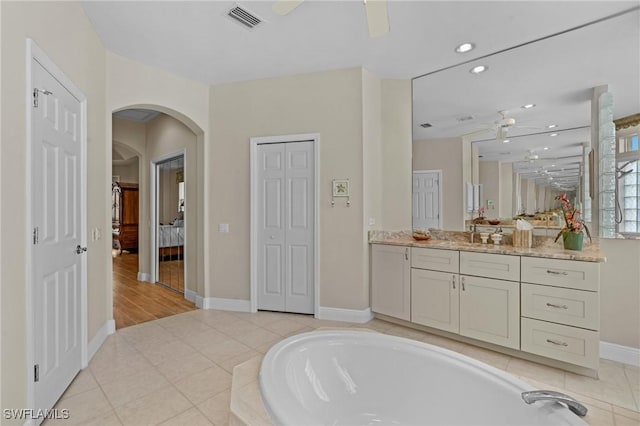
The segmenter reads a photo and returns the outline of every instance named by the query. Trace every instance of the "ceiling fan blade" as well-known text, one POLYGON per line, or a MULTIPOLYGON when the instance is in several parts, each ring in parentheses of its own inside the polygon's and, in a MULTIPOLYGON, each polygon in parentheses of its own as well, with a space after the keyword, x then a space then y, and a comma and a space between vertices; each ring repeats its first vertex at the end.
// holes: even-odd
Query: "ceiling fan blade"
POLYGON ((488 127, 490 128, 479 129, 479 130, 468 133, 461 136, 463 138, 472 138, 478 136, 494 131, 494 128, 488 127))
POLYGON ((272 11, 277 14, 283 16, 287 15, 299 6, 304 0, 279 0, 274 3, 272 7, 272 11))
POLYGON ((372 37, 379 37, 389 32, 389 25, 387 7, 387 0, 365 0, 365 4, 368 24, 369 34, 372 37))

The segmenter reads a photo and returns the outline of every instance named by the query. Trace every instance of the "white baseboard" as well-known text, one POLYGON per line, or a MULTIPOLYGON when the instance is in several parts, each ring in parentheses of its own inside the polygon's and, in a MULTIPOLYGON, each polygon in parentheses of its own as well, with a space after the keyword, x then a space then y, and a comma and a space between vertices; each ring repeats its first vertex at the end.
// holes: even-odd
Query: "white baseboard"
POLYGON ((89 342, 87 348, 87 365, 89 361, 90 361, 100 348, 108 336, 115 333, 115 321, 112 319, 106 321, 93 338, 89 342))
MULTIPOLYGON (((202 299, 202 309, 214 309, 230 311, 241 312, 251 312, 251 304, 249 300, 237 299, 230 299, 210 297, 202 299)), ((197 300, 195 305, 198 306, 197 300)))
POLYGON ((185 290, 184 295, 185 299, 195 304, 198 296, 196 292, 192 290, 186 289, 185 290))
POLYGON ((338 308, 320 307, 316 316, 318 319, 349 322, 358 323, 365 323, 369 321, 373 318, 373 314, 370 308, 368 308, 361 310, 357 310, 338 308))
POLYGON ((152 282, 151 276, 152 275, 148 273, 138 272, 137 275, 137 280, 140 281, 148 282, 152 282))
POLYGON ((626 364, 640 367, 640 348, 629 347, 607 342, 600 341, 600 357, 604 359, 615 361, 626 364))

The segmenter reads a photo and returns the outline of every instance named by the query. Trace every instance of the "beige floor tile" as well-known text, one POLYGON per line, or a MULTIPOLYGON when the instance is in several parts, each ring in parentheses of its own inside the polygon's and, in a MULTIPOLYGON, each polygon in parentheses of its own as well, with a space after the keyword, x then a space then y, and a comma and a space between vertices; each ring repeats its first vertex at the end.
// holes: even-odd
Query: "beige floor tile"
MULTIPOLYGON (((283 313, 266 311, 260 311, 253 314, 245 315, 241 315, 238 317, 259 326, 264 327, 275 322, 286 320, 294 320, 294 317, 283 313)), ((235 313, 236 315, 239 313, 235 313)))
POLYGON ((248 321, 237 319, 234 323, 230 323, 214 327, 218 330, 231 337, 235 338, 251 332, 260 331, 266 331, 260 326, 252 323, 248 321))
POLYGON ((172 383, 176 383, 175 382, 193 374, 203 371, 214 366, 214 363, 200 353, 194 353, 186 357, 179 359, 173 359, 164 362, 155 367, 172 383))
POLYGON ((635 419, 640 426, 640 412, 636 411, 629 410, 624 408, 613 405, 613 412, 620 415, 633 419, 635 419))
POLYGON ((615 426, 613 412, 588 404, 583 404, 587 407, 588 411, 586 416, 581 418, 590 425, 595 426, 615 426))
POLYGON ((462 353, 470 347, 468 344, 450 339, 440 336, 432 334, 426 334, 421 340, 421 341, 450 350, 460 353, 462 353))
POLYGON ((198 333, 202 333, 213 329, 213 327, 201 321, 194 319, 187 319, 164 327, 172 334, 178 337, 182 338, 189 335, 198 333))
POLYGON ((233 313, 224 311, 208 310, 202 310, 200 315, 196 318, 214 328, 226 325, 232 324, 238 321, 238 317, 233 315, 233 313))
POLYGON ((97 414, 93 417, 84 419, 79 419, 71 417, 67 419, 57 419, 47 420, 41 424, 44 426, 70 426, 74 425, 83 426, 118 426, 122 425, 114 410, 110 409, 109 411, 103 413, 97 414))
POLYGON ((394 336, 406 338, 420 341, 428 334, 419 330, 410 329, 410 328, 398 325, 394 325, 384 331, 384 334, 394 335, 394 336))
POLYGON ((78 373, 78 374, 64 393, 61 398, 63 399, 89 390, 97 388, 99 386, 89 368, 86 368, 78 373))
POLYGON ((194 348, 181 340, 175 340, 168 342, 155 342, 138 348, 139 352, 154 366, 173 359, 181 359, 194 353, 194 348))
POLYGON ((150 370, 126 376, 102 385, 102 389, 108 399, 114 408, 133 401, 144 396, 166 387, 170 384, 163 375, 154 370, 150 370))
POLYGON ((624 368, 625 374, 628 380, 631 387, 634 391, 640 392, 640 368, 631 366, 625 366, 624 368))
POLYGON ((197 408, 193 407, 164 422, 159 425, 161 426, 209 426, 213 425, 197 408))
POLYGON ((231 387, 232 375, 217 365, 214 367, 187 377, 176 382, 175 385, 193 404, 199 403, 218 394, 219 393, 228 389, 231 387))
POLYGON ((616 426, 637 426, 640 424, 640 420, 636 418, 632 418, 624 416, 620 414, 615 413, 613 414, 615 423, 616 426))
POLYGON ((238 396, 241 401, 249 407, 251 408, 251 410, 261 418, 267 420, 263 423, 268 423, 269 416, 265 409, 260 392, 259 386, 257 381, 255 381, 247 384, 239 389, 238 396))
POLYGON ((152 321, 123 328, 118 331, 130 344, 142 344, 155 341, 170 341, 176 338, 169 331, 152 321))
POLYGON ((219 363, 247 352, 251 352, 252 348, 232 338, 226 338, 226 339, 216 342, 202 349, 200 353, 215 363, 219 363))
POLYGON ((636 404, 633 397, 630 387, 627 383, 615 383, 596 379, 567 372, 565 376, 565 389, 572 391, 631 410, 637 410, 636 404))
POLYGON ((477 360, 503 370, 506 370, 511 359, 510 356, 486 349, 482 348, 469 346, 461 352, 465 355, 469 356, 477 360))
POLYGON ((262 325, 262 327, 272 332, 281 336, 286 336, 303 329, 308 328, 306 324, 302 322, 298 322, 292 319, 287 318, 272 322, 268 323, 262 325))
POLYGON ((126 377, 142 371, 153 369, 151 364, 141 353, 137 352, 133 355, 116 357, 112 358, 110 362, 92 360, 89 366, 94 377, 99 384, 104 384, 122 377, 126 377))
POLYGON ((79 425, 91 422, 93 419, 100 418, 104 415, 108 415, 112 410, 112 408, 104 394, 100 388, 96 388, 59 400, 55 407, 60 410, 68 410, 69 417, 67 424, 79 425))
POLYGON ((259 351, 252 350, 230 358, 218 363, 217 364, 228 372, 232 373, 234 367, 252 358, 257 356, 262 360, 262 355, 259 351))
POLYGON ((229 336, 215 329, 211 328, 206 331, 189 334, 181 337, 181 339, 186 343, 199 351, 210 346, 215 345, 220 342, 229 339, 229 336))
POLYGON ((375 318, 370 321, 362 325, 364 326, 371 329, 376 331, 383 332, 389 329, 395 325, 392 323, 378 319, 375 318))
POLYGON ((265 345, 266 344, 272 344, 278 341, 282 340, 282 336, 279 335, 267 330, 261 328, 255 330, 249 331, 235 336, 235 339, 252 348, 256 349, 265 345))
POLYGON ((197 408, 212 422, 216 425, 227 425, 229 422, 230 400, 230 390, 226 390, 213 397, 206 400, 197 405, 197 408))
POLYGON ((601 359, 598 374, 599 380, 614 384, 624 385, 628 385, 629 383, 625 369, 624 365, 620 363, 608 360, 601 359))
POLYGON ((123 425, 156 425, 173 417, 183 412, 192 407, 192 405, 179 391, 172 386, 168 386, 144 397, 138 399, 122 406, 114 408, 123 425))
POLYGON ((517 375, 531 378, 562 388, 564 387, 565 377, 565 372, 561 370, 525 360, 513 358, 509 362, 507 368, 507 372, 517 375))
POLYGON ((249 383, 258 379, 259 373, 261 367, 263 356, 257 356, 243 363, 233 370, 233 374, 234 386, 242 387, 249 383))

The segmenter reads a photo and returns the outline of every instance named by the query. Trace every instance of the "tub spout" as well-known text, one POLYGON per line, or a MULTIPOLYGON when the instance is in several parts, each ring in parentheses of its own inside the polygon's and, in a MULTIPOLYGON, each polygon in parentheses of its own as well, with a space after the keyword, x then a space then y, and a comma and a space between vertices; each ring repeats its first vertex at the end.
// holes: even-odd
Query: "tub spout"
POLYGON ((574 413, 583 418, 587 413, 588 409, 582 404, 568 395, 559 392, 544 390, 538 390, 534 391, 530 391, 521 393, 522 398, 527 404, 531 404, 537 401, 544 400, 551 400, 563 403, 574 413))

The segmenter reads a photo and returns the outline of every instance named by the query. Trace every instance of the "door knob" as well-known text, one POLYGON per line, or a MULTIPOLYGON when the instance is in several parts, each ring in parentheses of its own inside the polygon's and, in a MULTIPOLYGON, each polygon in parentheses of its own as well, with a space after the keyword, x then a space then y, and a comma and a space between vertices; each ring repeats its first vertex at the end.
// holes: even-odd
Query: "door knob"
POLYGON ((75 250, 76 254, 82 254, 82 253, 87 251, 87 247, 82 247, 79 245, 78 244, 75 250))

